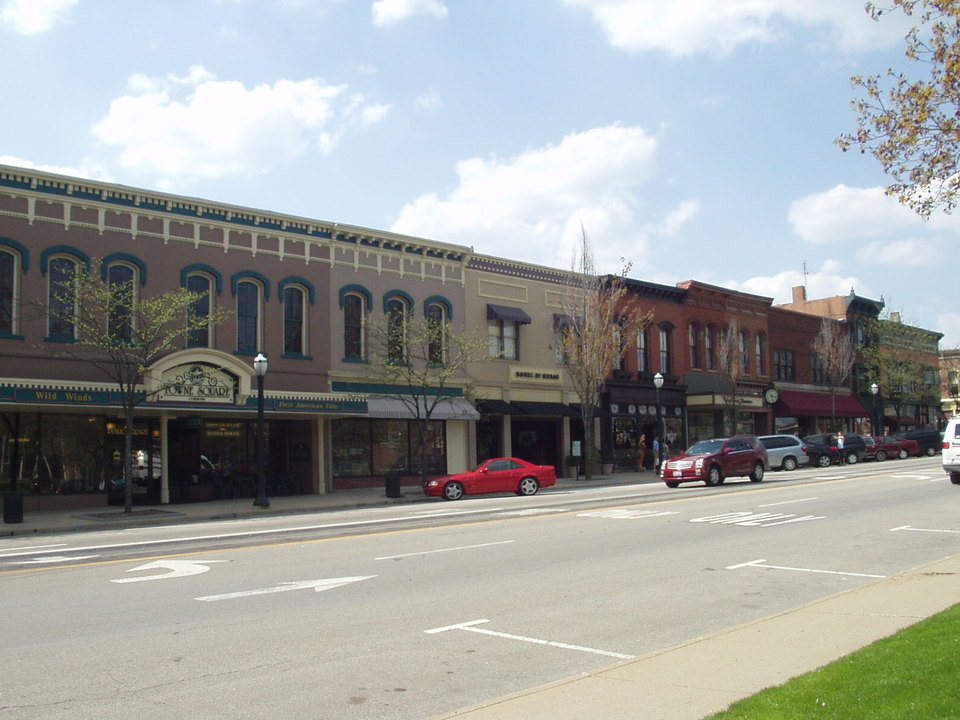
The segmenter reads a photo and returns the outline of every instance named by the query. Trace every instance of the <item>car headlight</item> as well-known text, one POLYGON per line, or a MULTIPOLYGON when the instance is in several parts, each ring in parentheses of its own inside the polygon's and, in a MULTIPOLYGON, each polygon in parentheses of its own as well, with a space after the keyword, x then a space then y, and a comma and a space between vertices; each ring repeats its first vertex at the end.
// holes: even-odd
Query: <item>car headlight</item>
POLYGON ((426 483, 426 487, 437 487, 440 483, 436 480, 431 480, 426 483))
POLYGON ((704 460, 703 458, 700 458, 696 460, 695 465, 696 470, 701 470, 703 466, 704 460))

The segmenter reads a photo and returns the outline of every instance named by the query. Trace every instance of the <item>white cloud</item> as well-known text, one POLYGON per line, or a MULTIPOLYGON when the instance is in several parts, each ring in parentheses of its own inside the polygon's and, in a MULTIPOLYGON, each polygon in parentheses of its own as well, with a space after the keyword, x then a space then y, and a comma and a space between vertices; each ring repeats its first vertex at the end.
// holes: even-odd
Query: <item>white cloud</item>
POLYGON ((675 57, 684 57, 703 52, 725 57, 742 44, 773 42, 787 34, 790 24, 826 28, 834 43, 847 50, 864 49, 902 39, 907 20, 895 16, 878 23, 872 21, 858 2, 830 0, 561 0, 564 4, 587 11, 606 34, 612 47, 627 51, 661 50, 675 57))
POLYGON ((941 349, 947 349, 960 348, 960 314, 956 313, 945 313, 938 315, 936 329, 944 334, 940 344, 941 349))
MULTIPOLYGON (((656 155, 657 141, 641 128, 613 125, 567 135, 559 144, 529 149, 511 158, 471 158, 457 163, 458 184, 444 198, 435 192, 422 195, 404 207, 392 227, 392 231, 473 246, 479 252, 560 268, 569 268, 581 221, 593 243, 596 260, 603 271, 616 271, 620 256, 635 262, 646 256, 646 232, 637 229, 636 212, 639 202, 633 188, 651 175, 656 155)), ((669 227, 690 213, 682 209, 663 225, 669 227)))
POLYGON ((284 80, 248 88, 236 81, 219 81, 201 66, 194 66, 185 77, 150 78, 136 74, 129 79, 130 94, 113 100, 108 114, 92 128, 103 147, 118 149, 118 162, 126 171, 147 174, 163 189, 175 191, 202 179, 261 175, 312 150, 329 154, 343 133, 356 128, 365 129, 382 119, 390 107, 369 102, 360 94, 348 95, 344 85, 325 85, 320 79, 284 80))
POLYGON ((917 267, 940 265, 943 260, 942 249, 945 243, 943 239, 938 237, 924 238, 909 237, 886 242, 880 241, 871 242, 859 249, 855 255, 861 263, 888 265, 902 267, 906 266, 917 267))
POLYGON ((435 88, 431 88, 419 96, 415 100, 415 106, 419 111, 432 112, 437 110, 442 106, 442 101, 440 95, 435 88))
POLYGON ((840 295, 848 295, 852 287, 858 295, 878 299, 879 295, 858 277, 840 274, 840 264, 835 261, 827 260, 817 269, 807 273, 795 270, 784 271, 770 277, 756 277, 743 281, 730 280, 719 284, 729 288, 772 298, 774 304, 783 304, 792 301, 792 287, 806 285, 808 298, 821 298, 840 295))
POLYGON ((5 0, 0 7, 0 24, 9 25, 16 33, 24 35, 36 35, 51 29, 55 25, 64 21, 74 6, 78 4, 79 0, 5 0))
POLYGON ((74 177, 99 180, 105 182, 116 182, 102 165, 93 160, 85 160, 78 166, 39 164, 29 160, 10 155, 0 155, 0 165, 7 165, 74 177))
POLYGON ((378 0, 373 3, 372 10, 374 24, 378 27, 387 27, 403 21, 417 15, 426 15, 438 18, 444 18, 449 13, 446 5, 440 0, 378 0))

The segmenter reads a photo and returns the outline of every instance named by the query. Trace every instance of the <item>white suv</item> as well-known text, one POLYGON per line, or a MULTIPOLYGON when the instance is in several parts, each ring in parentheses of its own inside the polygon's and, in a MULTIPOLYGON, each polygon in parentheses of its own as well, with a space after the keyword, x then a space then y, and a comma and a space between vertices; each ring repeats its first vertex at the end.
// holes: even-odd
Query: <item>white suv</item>
POLYGON ((942 462, 944 469, 949 475, 952 483, 960 486, 960 417, 955 416, 949 421, 944 433, 942 443, 942 462))

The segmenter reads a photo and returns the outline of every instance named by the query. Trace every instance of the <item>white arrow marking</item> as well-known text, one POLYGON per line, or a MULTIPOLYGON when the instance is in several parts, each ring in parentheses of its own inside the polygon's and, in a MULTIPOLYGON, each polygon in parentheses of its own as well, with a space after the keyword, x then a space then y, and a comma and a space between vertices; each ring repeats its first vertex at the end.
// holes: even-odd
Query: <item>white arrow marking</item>
POLYGON ((630 659, 635 656, 569 644, 549 641, 482 629, 475 626, 491 622, 485 618, 471 621, 423 631, 427 634, 435 634, 451 630, 459 630, 530 643, 563 649, 572 650, 622 659, 630 659))
POLYGON ((292 591, 313 588, 316 592, 320 592, 356 582, 376 577, 375 575, 313 580, 284 582, 277 586, 269 588, 265 588, 214 595, 197 597, 198 601, 208 602, 292 591))
POLYGON ((126 570, 132 572, 151 569, 165 569, 169 572, 154 575, 114 580, 110 581, 118 584, 166 579, 200 574, 209 571, 209 564, 213 563, 228 562, 223 560, 206 560, 202 562, 178 560, 160 560, 126 570))
POLYGON ((892 532, 906 530, 918 532, 936 533, 959 534, 960 530, 940 529, 934 529, 914 528, 910 526, 902 526, 889 530, 892 532))
POLYGON ((725 569, 731 570, 746 567, 754 567, 821 574, 829 574, 847 576, 851 576, 875 578, 885 578, 885 575, 868 574, 827 570, 770 565, 762 564, 766 562, 764 558, 749 562, 730 566, 725 569))
POLYGON ((85 555, 83 556, 54 556, 32 560, 14 562, 10 564, 19 565, 44 564, 71 561, 78 561, 97 557, 97 555, 85 555))

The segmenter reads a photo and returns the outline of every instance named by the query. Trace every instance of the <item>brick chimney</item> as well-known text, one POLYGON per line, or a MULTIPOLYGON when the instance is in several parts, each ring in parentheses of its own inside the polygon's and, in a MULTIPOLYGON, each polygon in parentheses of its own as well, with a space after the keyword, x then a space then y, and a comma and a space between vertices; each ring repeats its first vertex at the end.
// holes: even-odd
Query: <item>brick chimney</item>
POLYGON ((806 294, 806 290, 805 286, 794 286, 792 289, 792 303, 797 304, 805 303, 807 299, 806 294))

